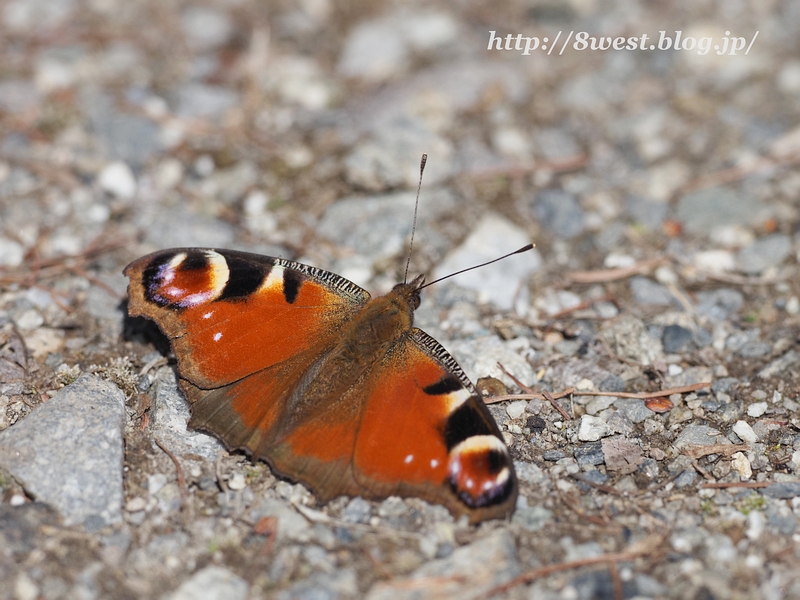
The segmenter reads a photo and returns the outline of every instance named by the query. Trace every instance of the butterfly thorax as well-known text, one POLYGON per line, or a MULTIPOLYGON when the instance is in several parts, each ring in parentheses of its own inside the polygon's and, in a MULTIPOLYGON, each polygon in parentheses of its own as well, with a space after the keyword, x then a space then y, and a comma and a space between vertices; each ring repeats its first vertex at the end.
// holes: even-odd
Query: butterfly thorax
POLYGON ((338 343, 326 355, 323 362, 319 363, 303 392, 294 400, 299 404, 314 404, 317 397, 334 397, 343 394, 376 365, 389 356, 395 347, 400 347, 413 328, 413 311, 419 304, 418 281, 398 285, 386 295, 370 299, 359 313, 338 332, 338 343))

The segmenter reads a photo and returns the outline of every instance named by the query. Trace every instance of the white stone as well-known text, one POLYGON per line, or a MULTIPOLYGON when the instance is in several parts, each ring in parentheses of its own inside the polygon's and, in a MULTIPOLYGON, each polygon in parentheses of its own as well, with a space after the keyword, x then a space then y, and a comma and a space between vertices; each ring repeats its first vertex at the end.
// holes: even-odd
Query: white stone
POLYGON ((147 505, 147 501, 141 497, 134 497, 127 502, 125 506, 125 510, 129 512, 139 512, 145 509, 147 505))
POLYGON ((761 537, 766 525, 764 516, 762 512, 757 510, 752 510, 747 517, 747 527, 744 534, 752 541, 756 541, 761 537))
POLYGON ((610 435, 611 431, 606 422, 599 418, 587 414, 582 415, 578 432, 578 439, 581 441, 597 441, 604 437, 610 435))
POLYGON ((746 443, 751 444, 758 442, 758 437, 751 426, 746 421, 740 420, 732 427, 734 433, 746 443))
POLYGON ((169 190, 178 185, 183 177, 184 171, 182 163, 178 160, 173 158, 168 158, 159 164, 155 176, 155 182, 157 187, 162 190, 169 190))
POLYGON ((746 455, 742 452, 737 452, 732 455, 731 464, 734 470, 736 470, 742 480, 749 480, 752 476, 752 469, 749 461, 746 455))
POLYGON ((4 237, 0 237, 0 266, 16 267, 22 263, 24 256, 24 248, 17 242, 4 237))
POLYGON ((759 402, 750 405, 747 410, 748 416, 755 417, 759 417, 765 414, 768 407, 767 402, 759 402))
POLYGON ((790 61, 784 65, 778 74, 777 83, 779 89, 787 94, 794 95, 800 93, 800 61, 790 61))
POLYGON ((525 400, 521 400, 510 403, 506 408, 506 411, 509 417, 513 419, 516 419, 522 416, 525 411, 528 402, 525 400))
POLYGON ((15 596, 16 600, 36 600, 40 594, 39 589, 34 581, 24 572, 22 572, 17 576, 14 588, 15 596))
POLYGON ((796 472, 800 471, 800 450, 797 450, 792 454, 791 463, 794 471, 796 472))
POLYGON ((636 264, 635 258, 629 255, 612 252, 604 258, 604 267, 609 269, 618 268, 626 268, 631 267, 636 264))
POLYGON ((678 277, 676 273, 670 268, 666 266, 661 266, 656 269, 654 274, 657 281, 665 285, 675 284, 678 283, 678 277))
POLYGON ((722 272, 735 270, 735 259, 733 253, 725 250, 709 250, 696 253, 694 260, 696 267, 702 270, 712 272, 722 272))
POLYGON ((154 495, 158 493, 167 483, 168 480, 166 475, 162 473, 156 473, 148 476, 148 490, 149 494, 154 495))
POLYGON ((28 309, 19 316, 15 321, 16 325, 20 330, 29 331, 39 328, 44 324, 44 318, 38 310, 34 309, 28 309))
MULTIPOLYGON (((438 278, 498 257, 505 253, 514 251, 531 242, 525 230, 499 214, 487 213, 481 219, 479 224, 459 247, 455 250, 435 269, 433 278, 438 278)), ((478 291, 480 301, 493 303, 498 309, 509 310, 513 308, 515 291, 525 286, 530 275, 542 265, 541 253, 535 248, 524 253, 511 256, 496 264, 458 275, 457 286, 478 291)))
POLYGON ((800 299, 796 296, 791 296, 788 300, 785 307, 786 312, 790 315, 794 316, 800 313, 800 299))
POLYGON ((98 177, 98 182, 101 188, 107 192, 119 198, 126 199, 130 199, 135 195, 137 187, 136 181, 132 171, 128 165, 120 161, 109 163, 101 172, 98 177))
POLYGON ((247 484, 244 475, 241 473, 237 472, 232 474, 227 483, 229 488, 234 491, 239 491, 245 488, 247 484))
POLYGON ((171 600, 196 600, 200 599, 209 600, 245 600, 248 596, 249 586, 247 582, 232 572, 220 566, 210 565, 195 573, 186 580, 173 592, 167 598, 171 600))

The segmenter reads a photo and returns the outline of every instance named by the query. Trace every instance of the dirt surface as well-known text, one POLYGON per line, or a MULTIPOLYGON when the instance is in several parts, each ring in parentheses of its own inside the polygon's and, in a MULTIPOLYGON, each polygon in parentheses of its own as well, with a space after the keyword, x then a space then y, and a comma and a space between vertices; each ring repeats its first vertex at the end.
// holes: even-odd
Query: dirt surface
POLYGON ((798 420, 800 199, 800 2, 549 2, 369 3, 220 1, 199 3, 102 0, 5 0, 0 3, 0 583, 0 598, 488 598, 800 598, 800 424, 798 420), (126 317, 125 264, 151 251, 178 246, 225 247, 294 259, 336 272, 379 294, 403 278, 421 153, 429 153, 410 271, 433 278, 499 255, 532 240, 535 251, 426 289, 416 323, 442 343, 489 396, 512 396, 489 405, 514 458, 521 491, 514 517, 473 526, 420 499, 339 498, 323 505, 302 485, 279 479, 267 467, 184 428, 189 411, 175 384, 175 361, 166 339, 148 321, 126 317))

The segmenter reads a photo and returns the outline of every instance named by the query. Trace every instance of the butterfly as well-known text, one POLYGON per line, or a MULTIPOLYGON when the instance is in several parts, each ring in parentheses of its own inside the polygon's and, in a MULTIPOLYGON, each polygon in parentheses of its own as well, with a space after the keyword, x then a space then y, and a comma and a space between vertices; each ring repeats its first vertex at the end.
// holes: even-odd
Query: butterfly
POLYGON ((454 516, 467 515, 471 523, 512 514, 518 490, 512 459, 496 424, 478 392, 457 363, 435 339, 413 325, 413 314, 420 304, 424 275, 397 285, 387 294, 373 299, 367 291, 337 274, 286 259, 221 249, 184 248, 164 250, 139 258, 124 269, 130 282, 128 314, 152 319, 169 339, 177 359, 179 382, 191 406, 190 427, 216 435, 229 449, 241 450, 268 463, 277 475, 306 484, 323 502, 344 494, 378 500, 391 496, 416 497, 445 506, 454 516))

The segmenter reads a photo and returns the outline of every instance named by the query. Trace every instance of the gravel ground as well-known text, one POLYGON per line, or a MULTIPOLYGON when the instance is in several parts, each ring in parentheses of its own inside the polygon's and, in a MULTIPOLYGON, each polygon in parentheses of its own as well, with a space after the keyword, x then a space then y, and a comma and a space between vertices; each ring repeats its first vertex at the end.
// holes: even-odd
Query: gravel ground
POLYGON ((204 2, 92 0, 3 0, 0 16, 0 599, 73 598, 487 598, 800 598, 800 422, 798 418, 800 201, 800 0, 640 3, 600 0, 427 3, 220 0, 204 2), (226 247, 291 258, 339 273, 380 294, 402 279, 421 153, 429 153, 411 270, 439 276, 534 241, 537 250, 427 289, 416 322, 450 350, 472 379, 497 395, 523 392, 497 363, 538 394, 549 391, 564 414, 539 394, 490 404, 517 466, 521 493, 513 519, 471 525, 417 499, 337 499, 322 506, 304 486, 277 479, 264 465, 224 451, 215 439, 186 430, 187 407, 177 388, 169 349, 151 326, 125 317, 123 266, 146 252, 176 246, 226 247))

